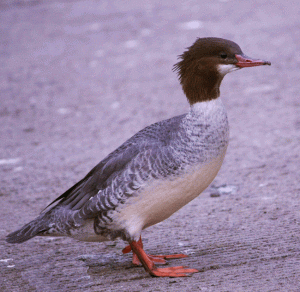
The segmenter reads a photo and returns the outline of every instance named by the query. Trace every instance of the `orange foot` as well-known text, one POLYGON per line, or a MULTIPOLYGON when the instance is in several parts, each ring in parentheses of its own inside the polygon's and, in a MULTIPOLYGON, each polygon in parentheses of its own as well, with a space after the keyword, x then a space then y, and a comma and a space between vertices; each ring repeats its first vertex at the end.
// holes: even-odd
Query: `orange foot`
MULTIPOLYGON (((158 260, 159 260, 160 264, 162 259, 165 263, 164 257, 165 259, 165 256, 161 256, 164 258, 155 257, 155 260, 153 260, 154 256, 148 256, 143 249, 141 238, 138 242, 134 241, 130 242, 130 249, 126 247, 123 251, 123 253, 126 253, 130 251, 130 250, 131 249, 136 256, 138 260, 143 266, 148 273, 152 276, 161 277, 182 277, 186 276, 191 273, 195 273, 200 271, 197 271, 199 270, 186 268, 182 266, 163 268, 157 268, 154 263, 158 260)), ((170 257, 174 259, 174 255, 170 257)), ((179 257, 182 257, 182 255, 179 255, 179 257)), ((183 257, 187 257, 184 254, 183 257)), ((175 255, 177 259, 177 255, 175 255)))
POLYGON ((157 268, 152 270, 150 274, 153 276, 160 277, 183 277, 188 276, 187 274, 191 273, 195 273, 200 272, 196 269, 190 269, 183 266, 175 266, 177 267, 161 268, 157 268))
MULTIPOLYGON (((181 254, 163 255, 151 255, 147 254, 150 260, 157 264, 167 264, 166 259, 172 259, 183 258, 187 257, 187 255, 181 254)), ((139 259, 135 252, 133 252, 133 256, 132 261, 133 264, 138 266, 142 265, 142 264, 139 259)), ((121 251, 125 254, 128 253, 132 251, 132 249, 130 245, 128 245, 121 251)), ((135 242, 143 249, 143 245, 141 237, 140 237, 139 241, 135 242)))

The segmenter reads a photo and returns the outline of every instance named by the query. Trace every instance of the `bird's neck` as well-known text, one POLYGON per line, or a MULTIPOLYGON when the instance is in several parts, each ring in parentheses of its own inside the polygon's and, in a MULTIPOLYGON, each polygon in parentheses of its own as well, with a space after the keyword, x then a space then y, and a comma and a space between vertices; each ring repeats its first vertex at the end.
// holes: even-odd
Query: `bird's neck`
POLYGON ((183 90, 190 104, 192 105, 198 102, 207 101, 217 99, 220 95, 220 85, 223 78, 217 71, 211 70, 204 70, 201 72, 198 71, 194 73, 189 72, 181 76, 180 80, 182 85, 183 90))

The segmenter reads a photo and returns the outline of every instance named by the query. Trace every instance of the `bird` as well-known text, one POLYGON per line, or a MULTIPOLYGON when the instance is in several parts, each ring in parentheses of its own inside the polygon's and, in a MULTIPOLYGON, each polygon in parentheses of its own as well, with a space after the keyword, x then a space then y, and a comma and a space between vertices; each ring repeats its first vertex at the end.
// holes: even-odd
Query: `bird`
POLYGON ((220 98, 220 86, 224 76, 228 73, 242 68, 266 65, 272 65, 269 61, 247 57, 234 41, 213 37, 199 38, 178 57, 179 61, 172 68, 177 74, 184 93, 190 105, 187 113, 154 123, 139 131, 106 157, 89 172, 86 176, 57 198, 41 212, 39 216, 18 230, 6 236, 7 243, 22 243, 36 236, 66 236, 80 241, 93 242, 101 242, 118 238, 122 239, 129 244, 123 249, 123 253, 133 252, 132 264, 142 265, 152 277, 184 277, 200 271, 196 269, 180 266, 160 268, 157 264, 166 264, 167 259, 187 257, 183 254, 163 255, 148 255, 144 249, 141 234, 143 230, 164 220, 201 194, 210 184, 218 173, 224 159, 229 139, 229 128, 226 110, 220 98))

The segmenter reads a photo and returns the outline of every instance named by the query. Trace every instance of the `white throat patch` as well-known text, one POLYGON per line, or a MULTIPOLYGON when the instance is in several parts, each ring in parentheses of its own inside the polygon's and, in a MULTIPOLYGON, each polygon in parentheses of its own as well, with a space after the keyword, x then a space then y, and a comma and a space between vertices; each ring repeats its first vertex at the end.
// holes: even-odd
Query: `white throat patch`
POLYGON ((222 75, 224 76, 225 75, 230 72, 241 69, 242 68, 237 67, 233 64, 219 64, 218 67, 218 72, 222 75))

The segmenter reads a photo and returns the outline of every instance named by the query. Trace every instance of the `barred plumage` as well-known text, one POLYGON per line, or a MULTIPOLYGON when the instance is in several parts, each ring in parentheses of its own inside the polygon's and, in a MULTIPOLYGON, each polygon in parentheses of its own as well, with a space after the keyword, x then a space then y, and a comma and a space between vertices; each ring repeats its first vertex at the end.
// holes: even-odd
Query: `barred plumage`
POLYGON ((145 186, 152 181, 158 181, 164 178, 174 179, 186 171, 193 165, 202 164, 209 159, 216 157, 226 148, 228 137, 228 127, 225 112, 221 102, 215 102, 218 106, 212 107, 215 112, 211 120, 204 116, 205 109, 193 107, 188 114, 175 117, 152 125, 139 132, 117 149, 101 162, 81 181, 61 196, 33 222, 8 237, 8 242, 20 242, 36 235, 69 235, 72 228, 80 228, 85 225, 85 220, 96 218, 101 227, 102 233, 107 234, 110 230, 121 235, 124 226, 116 225, 112 217, 107 217, 107 212, 111 211, 116 218, 119 211, 129 198, 139 195, 145 186), (203 148, 203 144, 208 145, 207 149, 203 148), (35 225, 35 223, 37 219, 39 224, 35 225), (220 123, 222 126, 220 131, 220 123))

